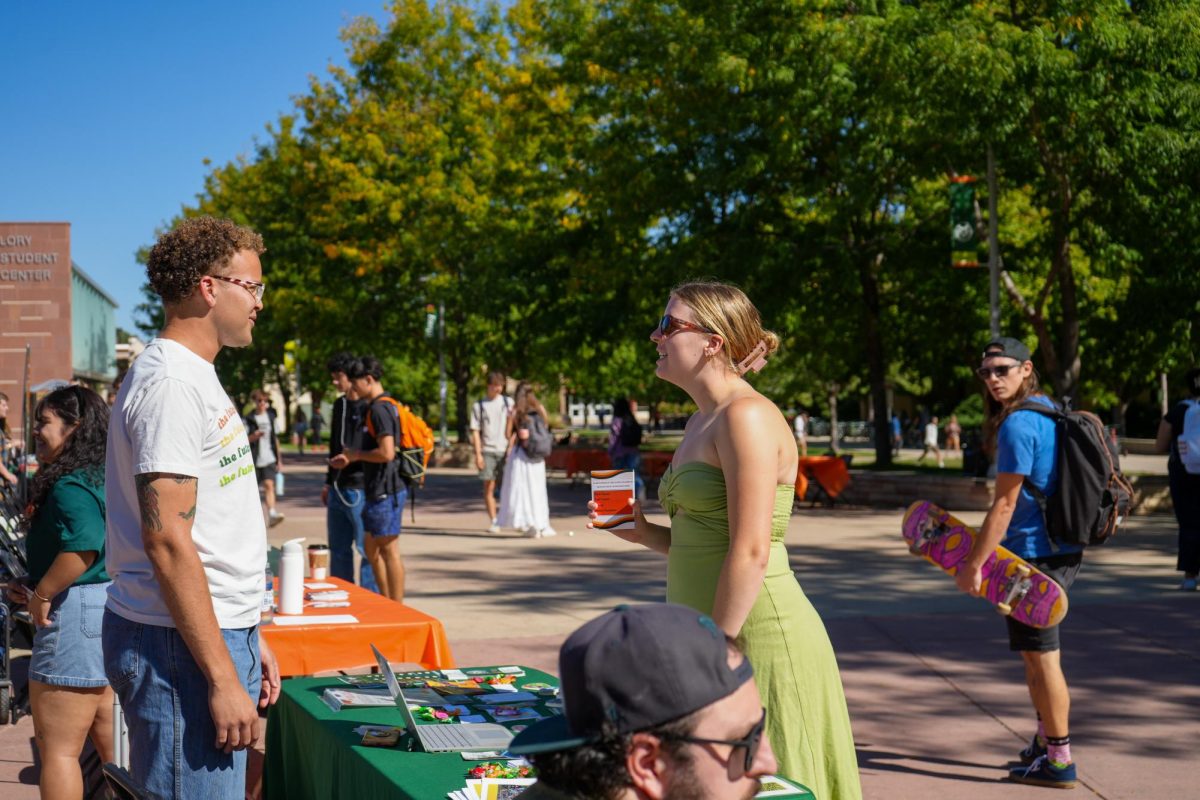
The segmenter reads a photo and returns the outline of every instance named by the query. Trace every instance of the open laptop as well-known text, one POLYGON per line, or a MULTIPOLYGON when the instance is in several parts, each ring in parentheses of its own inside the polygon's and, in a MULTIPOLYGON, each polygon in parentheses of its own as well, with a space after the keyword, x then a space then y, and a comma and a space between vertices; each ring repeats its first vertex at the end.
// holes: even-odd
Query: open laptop
POLYGON ((418 726, 405 699, 397 678, 389 663, 372 643, 371 647, 395 703, 404 718, 406 730, 413 736, 425 752, 459 752, 467 750, 506 750, 514 735, 511 731, 501 725, 489 723, 451 724, 434 724, 418 726))

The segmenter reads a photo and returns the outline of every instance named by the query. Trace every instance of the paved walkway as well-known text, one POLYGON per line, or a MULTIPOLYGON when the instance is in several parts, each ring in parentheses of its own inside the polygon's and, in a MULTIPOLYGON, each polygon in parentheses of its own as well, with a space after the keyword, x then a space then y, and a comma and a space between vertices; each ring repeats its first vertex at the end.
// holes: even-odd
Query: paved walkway
MULTIPOLYGON (((1018 659, 1007 651, 1003 621, 982 602, 958 593, 944 574, 906 553, 898 533, 901 511, 803 510, 794 515, 786 540, 800 581, 825 620, 839 658, 853 724, 866 798, 972 798, 1044 798, 1049 790, 1005 783, 1007 761, 1027 742, 1034 725, 1018 659)), ((1175 593, 1173 517, 1135 517, 1112 545, 1092 553, 1073 592, 1064 634, 1064 662, 1073 693, 1073 738, 1082 784, 1074 796, 1104 798, 1200 798, 1195 776, 1195 742, 1200 740, 1200 595, 1175 593)), ((487 533, 477 481, 465 470, 439 470, 418 499, 415 525, 406 511, 403 543, 408 574, 408 603, 444 621, 458 664, 518 662, 555 672, 558 644, 576 626, 620 602, 660 600, 664 592, 665 562, 661 557, 585 527, 586 488, 551 479, 551 506, 558 537, 541 541, 487 533)), ((280 502, 288 520, 270 533, 274 546, 296 535, 324 541, 324 511, 319 502, 320 469, 317 459, 292 457, 287 498, 280 502)), ((0 728, 0 781, 5 798, 36 797, 30 720, 0 728)), ((979 513, 962 515, 971 523, 982 520, 979 513)))

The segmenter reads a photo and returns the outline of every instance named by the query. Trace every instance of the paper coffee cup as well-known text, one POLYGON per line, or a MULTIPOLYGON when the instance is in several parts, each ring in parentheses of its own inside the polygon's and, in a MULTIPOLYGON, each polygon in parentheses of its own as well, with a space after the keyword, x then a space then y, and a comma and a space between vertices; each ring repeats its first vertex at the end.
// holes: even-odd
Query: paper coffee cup
POLYGON ((308 549, 309 571, 311 580, 324 580, 328 577, 328 573, 330 561, 330 551, 326 545, 309 545, 308 549))

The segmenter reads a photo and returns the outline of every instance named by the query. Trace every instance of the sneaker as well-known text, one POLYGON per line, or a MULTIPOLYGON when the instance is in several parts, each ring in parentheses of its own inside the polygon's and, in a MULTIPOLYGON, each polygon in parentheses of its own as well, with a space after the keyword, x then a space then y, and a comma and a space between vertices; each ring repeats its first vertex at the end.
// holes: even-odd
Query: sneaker
POLYGON ((269 514, 269 527, 273 528, 284 521, 286 515, 272 510, 269 514))
POLYGON ((1077 783, 1076 768, 1073 763, 1060 767, 1056 766, 1045 756, 1041 756, 1033 761, 1030 765, 1011 769, 1009 773, 1009 779, 1017 783, 1065 789, 1075 788, 1077 783))
POLYGON ((1198 579, 1194 577, 1185 577, 1179 587, 1180 591, 1198 591, 1198 579))
POLYGON ((1018 755, 1019 762, 1023 765, 1027 766, 1032 764, 1037 759, 1047 754, 1047 749, 1045 745, 1039 742, 1038 736, 1035 734, 1029 745, 1024 748, 1018 755))
POLYGON ((557 531, 548 525, 546 528, 544 528, 537 532, 537 538, 547 538, 552 537, 557 535, 557 531))
POLYGON ((501 528, 493 521, 487 529, 487 533, 492 534, 497 534, 501 533, 501 528))

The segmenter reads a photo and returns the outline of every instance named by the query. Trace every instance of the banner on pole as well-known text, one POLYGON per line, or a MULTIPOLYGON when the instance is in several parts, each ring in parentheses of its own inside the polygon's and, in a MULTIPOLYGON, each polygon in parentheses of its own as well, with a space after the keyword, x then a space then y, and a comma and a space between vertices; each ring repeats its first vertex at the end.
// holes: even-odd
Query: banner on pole
POLYGON ((981 266, 978 257, 979 241, 975 218, 975 177, 963 175, 950 178, 949 197, 951 236, 951 263, 954 268, 975 268, 981 266))

